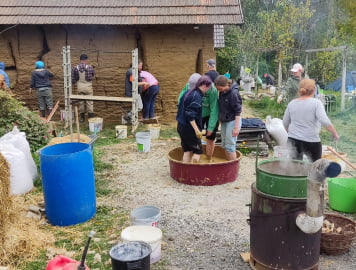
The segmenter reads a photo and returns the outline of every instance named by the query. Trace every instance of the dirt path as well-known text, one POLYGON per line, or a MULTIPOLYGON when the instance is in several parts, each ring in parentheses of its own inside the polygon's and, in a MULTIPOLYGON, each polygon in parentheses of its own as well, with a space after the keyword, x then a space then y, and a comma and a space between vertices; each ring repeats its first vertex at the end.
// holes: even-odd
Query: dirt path
MULTIPOLYGON (((125 190, 121 195, 114 195, 113 197, 99 200, 98 204, 109 204, 129 211, 137 207, 145 205, 154 205, 160 208, 162 212, 162 218, 159 225, 164 235, 163 242, 162 259, 158 264, 152 265, 151 269, 186 270, 190 269, 229 270, 246 270, 251 268, 241 260, 239 253, 249 251, 249 226, 246 221, 250 212, 245 205, 251 202, 251 185, 255 180, 255 157, 243 157, 241 161, 238 179, 231 183, 215 186, 191 186, 178 183, 170 177, 170 171, 167 154, 172 149, 179 146, 179 141, 165 140, 152 141, 150 153, 138 153, 135 143, 124 143, 110 146, 105 148, 107 161, 117 167, 117 174, 113 176, 110 184, 114 189, 125 190)), ((320 259, 320 270, 347 270, 356 269, 356 245, 349 254, 331 257, 322 255, 320 259)))

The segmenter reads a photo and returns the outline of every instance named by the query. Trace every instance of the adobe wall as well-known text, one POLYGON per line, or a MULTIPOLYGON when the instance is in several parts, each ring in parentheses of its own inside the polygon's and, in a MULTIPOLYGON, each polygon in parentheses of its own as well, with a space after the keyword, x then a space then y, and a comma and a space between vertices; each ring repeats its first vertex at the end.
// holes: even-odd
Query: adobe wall
MULTIPOLYGON (((171 25, 134 27, 112 26, 83 26, 79 25, 63 26, 56 25, 28 26, 23 25, 5 32, 0 38, 0 49, 1 61, 5 62, 10 79, 18 98, 25 102, 30 109, 37 110, 37 99, 35 93, 29 96, 28 91, 32 73, 36 61, 41 59, 56 76, 52 81, 54 97, 54 101, 61 100, 60 110, 64 108, 63 76, 62 62, 63 64, 62 47, 67 44, 71 46, 72 65, 79 64, 79 54, 84 53, 88 54, 90 62, 95 68, 96 72, 94 83, 94 95, 117 96, 124 96, 124 82, 125 74, 131 62, 131 52, 135 47, 139 47, 139 56, 144 62, 144 69, 154 74, 160 83, 161 89, 156 106, 157 114, 165 118, 174 119, 176 111, 176 101, 179 93, 193 72, 206 72, 205 60, 214 57, 213 42, 213 31, 212 26, 201 26, 197 29, 193 29, 193 26, 177 26, 171 25)), ((102 118, 120 121, 122 113, 130 110, 131 105, 126 103, 101 102, 97 101, 94 106, 95 113, 102 118)), ((59 112, 55 117, 59 118, 59 112)))

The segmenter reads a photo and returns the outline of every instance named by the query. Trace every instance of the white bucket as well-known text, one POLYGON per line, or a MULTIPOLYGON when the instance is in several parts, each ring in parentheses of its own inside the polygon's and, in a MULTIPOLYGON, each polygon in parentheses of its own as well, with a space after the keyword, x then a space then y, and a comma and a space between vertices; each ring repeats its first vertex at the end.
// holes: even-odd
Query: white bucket
POLYGON ((154 206, 142 206, 131 211, 130 216, 132 226, 133 225, 145 225, 149 226, 158 227, 158 223, 161 217, 161 210, 158 208, 154 206))
POLYGON ((139 152, 148 152, 150 151, 151 137, 150 132, 137 132, 135 136, 136 136, 137 148, 139 152))
POLYGON ((150 131, 151 139, 159 139, 160 135, 160 130, 161 126, 158 124, 149 124, 148 127, 149 133, 150 131))
POLYGON ((64 110, 60 110, 60 117, 61 121, 66 121, 66 120, 70 121, 68 120, 73 120, 74 116, 74 112, 72 112, 72 119, 70 119, 69 114, 70 116, 69 112, 67 112, 64 110), (67 116, 68 114, 68 118, 67 116))
POLYGON ((274 146, 273 148, 274 152, 274 156, 275 158, 284 159, 290 159, 291 155, 290 154, 290 149, 289 151, 288 147, 282 146, 274 146))
POLYGON ((98 132, 102 130, 103 126, 103 118, 95 117, 91 118, 88 119, 89 125, 89 130, 92 132, 98 132))
POLYGON ((116 133, 116 137, 120 139, 124 139, 127 138, 127 126, 123 125, 118 125, 116 126, 115 127, 116 133))
POLYGON ((134 226, 130 226, 124 229, 121 233, 121 237, 124 242, 142 241, 150 245, 152 250, 150 257, 150 262, 151 264, 156 262, 160 260, 161 256, 161 249, 162 231, 158 228, 150 226, 140 225, 136 225, 134 226))

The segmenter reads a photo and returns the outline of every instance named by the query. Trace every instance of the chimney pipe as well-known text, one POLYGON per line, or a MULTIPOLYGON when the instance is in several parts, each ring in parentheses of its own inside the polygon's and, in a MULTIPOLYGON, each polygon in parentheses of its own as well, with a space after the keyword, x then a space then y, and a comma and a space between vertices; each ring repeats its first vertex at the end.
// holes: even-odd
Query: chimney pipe
POLYGON ((314 162, 311 167, 308 173, 307 194, 307 199, 306 212, 301 213, 297 216, 296 221, 296 225, 305 233, 309 234, 318 232, 321 228, 323 224, 324 196, 324 186, 326 177, 335 177, 340 174, 341 170, 341 166, 337 163, 331 161, 327 159, 319 159, 314 162))

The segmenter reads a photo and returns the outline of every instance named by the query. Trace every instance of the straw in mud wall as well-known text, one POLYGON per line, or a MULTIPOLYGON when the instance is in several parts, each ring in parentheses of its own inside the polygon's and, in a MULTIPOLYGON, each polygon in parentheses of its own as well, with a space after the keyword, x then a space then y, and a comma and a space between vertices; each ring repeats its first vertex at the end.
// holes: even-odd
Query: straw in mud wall
POLYGON ((11 211, 10 210, 12 206, 12 199, 10 195, 10 170, 9 165, 7 161, 1 153, 0 154, 0 246, 3 246, 5 240, 5 236, 7 231, 8 222, 11 211))

